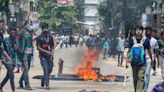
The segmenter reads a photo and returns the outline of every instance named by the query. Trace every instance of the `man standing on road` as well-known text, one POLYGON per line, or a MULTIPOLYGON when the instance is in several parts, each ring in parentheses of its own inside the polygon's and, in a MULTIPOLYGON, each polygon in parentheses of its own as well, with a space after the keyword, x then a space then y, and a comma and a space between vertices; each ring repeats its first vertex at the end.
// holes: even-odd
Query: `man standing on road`
POLYGON ((144 87, 145 72, 146 68, 146 63, 145 50, 147 50, 150 58, 152 62, 152 58, 150 45, 149 40, 145 37, 143 37, 143 27, 137 26, 137 28, 135 30, 135 36, 132 37, 132 39, 130 39, 128 49, 126 64, 126 66, 125 64, 126 68, 128 68, 128 64, 129 60, 130 60, 132 68, 133 74, 134 90, 134 92, 142 92, 144 87))
MULTIPOLYGON (((2 43, 4 36, 3 38, 4 28, 4 21, 2 20, 0 20, 0 47, 2 43)), ((0 71, 1 73, 2 62, 1 61, 3 60, 0 60, 0 71)))
POLYGON ((42 33, 39 37, 37 41, 37 47, 39 51, 39 55, 41 63, 41 65, 43 69, 43 73, 44 73, 43 77, 41 81, 41 86, 42 88, 46 86, 46 89, 49 90, 50 90, 49 80, 49 76, 52 71, 53 67, 53 59, 54 43, 53 38, 50 34, 48 28, 48 24, 46 23, 41 23, 42 33))
POLYGON ((123 37, 123 34, 120 33, 118 39, 117 47, 118 55, 118 67, 121 66, 122 68, 123 64, 122 66, 124 55, 124 51, 125 47, 124 49, 124 43, 125 41, 123 37))
MULTIPOLYGON (((158 54, 158 48, 159 48, 157 40, 155 38, 151 37, 151 35, 153 32, 152 33, 152 28, 151 27, 147 27, 145 28, 146 34, 146 36, 149 40, 151 49, 152 57, 153 62, 154 62, 156 58, 155 58, 156 56, 158 61, 159 61, 158 54)), ((150 78, 151 64, 151 60, 147 51, 146 49, 146 72, 145 81, 144 92, 147 92, 148 91, 149 81, 150 83, 150 78)))
POLYGON ((7 82, 8 81, 10 80, 11 88, 12 88, 12 92, 15 92, 15 88, 14 77, 14 71, 15 57, 15 50, 17 47, 16 48, 15 38, 15 34, 16 28, 12 27, 10 27, 9 31, 8 29, 10 36, 4 39, 3 42, 3 47, 4 49, 7 53, 9 55, 10 59, 5 57, 4 57, 3 61, 2 61, 7 70, 7 73, 5 77, 1 83, 0 86, 0 92, 3 92, 2 89, 7 82))
POLYGON ((19 81, 20 88, 24 88, 23 80, 25 84, 25 89, 30 90, 32 90, 30 86, 29 79, 29 75, 28 74, 29 68, 30 66, 28 60, 27 62, 27 57, 29 57, 27 54, 27 53, 26 49, 30 50, 28 52, 32 51, 29 49, 31 48, 26 48, 30 45, 32 44, 30 43, 28 43, 26 42, 27 38, 25 34, 27 33, 28 29, 28 22, 26 21, 24 25, 23 33, 22 31, 20 35, 22 35, 19 37, 24 36, 22 38, 18 38, 23 42, 21 42, 20 46, 21 45, 20 47, 22 48, 18 48, 20 52, 19 54, 21 55, 19 55, 21 62, 22 60, 23 71, 22 75, 19 81), (25 54, 26 52, 26 56, 25 54))
POLYGON ((152 38, 156 40, 157 42, 156 44, 158 45, 158 49, 156 49, 153 51, 155 55, 154 54, 152 65, 153 70, 153 74, 151 75, 155 76, 157 72, 156 71, 156 65, 159 69, 159 50, 158 52, 159 47, 157 38, 157 30, 153 30, 151 34, 152 38), (156 62, 156 57, 157 59, 158 62, 156 62), (158 63, 158 64, 157 65, 157 63, 158 63))
POLYGON ((31 60, 33 52, 33 38, 32 29, 28 29, 27 26, 28 25, 25 25, 24 34, 24 39, 23 37, 24 41, 23 39, 24 43, 24 47, 22 48, 24 48, 23 57, 23 63, 22 61, 23 67, 23 72, 19 82, 20 86, 20 88, 24 88, 24 87, 23 80, 25 84, 25 89, 28 90, 32 90, 31 86, 30 88, 29 75, 29 71, 31 64, 31 60))
POLYGON ((164 31, 162 32, 161 33, 161 40, 160 38, 158 42, 159 46, 159 51, 160 53, 159 58, 161 70, 161 74, 164 81, 164 31))

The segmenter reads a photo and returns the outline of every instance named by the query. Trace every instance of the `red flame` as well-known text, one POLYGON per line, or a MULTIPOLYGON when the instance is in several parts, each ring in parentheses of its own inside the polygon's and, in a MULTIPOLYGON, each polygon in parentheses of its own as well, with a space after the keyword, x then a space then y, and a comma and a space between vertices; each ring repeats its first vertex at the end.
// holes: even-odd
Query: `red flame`
POLYGON ((85 80, 97 80, 98 79, 98 75, 97 75, 95 70, 93 70, 93 66, 96 60, 98 59, 99 55, 96 50, 87 49, 85 53, 84 59, 82 63, 77 67, 76 72, 79 76, 85 80))

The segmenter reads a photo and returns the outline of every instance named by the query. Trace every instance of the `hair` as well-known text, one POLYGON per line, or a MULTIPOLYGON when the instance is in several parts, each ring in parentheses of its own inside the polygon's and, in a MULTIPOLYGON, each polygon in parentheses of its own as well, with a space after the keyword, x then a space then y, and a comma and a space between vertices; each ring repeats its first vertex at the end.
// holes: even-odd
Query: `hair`
POLYGON ((143 31, 144 29, 142 26, 138 25, 133 29, 136 30, 138 29, 143 31))
POLYGON ((161 34, 162 37, 164 35, 164 31, 162 31, 161 34))
POLYGON ((149 27, 145 27, 146 32, 148 30, 152 31, 152 28, 148 26, 149 27))
POLYGON ((12 31, 12 30, 16 31, 16 28, 11 26, 10 25, 9 30, 12 31))
POLYGON ((28 23, 27 19, 24 24, 24 28, 28 23))
POLYGON ((49 26, 47 23, 43 22, 40 24, 40 25, 42 29, 42 30, 47 29, 48 29, 48 25, 49 26))
POLYGON ((4 23, 4 20, 0 19, 0 23, 4 23))
POLYGON ((157 33, 157 30, 153 29, 155 30, 152 30, 152 32, 157 33))

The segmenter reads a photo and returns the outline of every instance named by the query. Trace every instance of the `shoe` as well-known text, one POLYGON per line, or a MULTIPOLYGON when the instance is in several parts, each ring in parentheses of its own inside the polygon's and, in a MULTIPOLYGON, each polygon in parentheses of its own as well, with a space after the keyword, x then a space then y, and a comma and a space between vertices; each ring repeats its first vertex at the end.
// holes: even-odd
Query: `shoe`
POLYGON ((44 83, 42 79, 41 80, 41 87, 44 88, 44 83))
POLYGON ((25 89, 27 90, 31 90, 33 89, 29 86, 26 86, 25 89))
POLYGON ((47 90, 50 90, 50 87, 48 86, 47 85, 45 89, 47 90))
POLYGON ((23 83, 21 82, 19 82, 19 87, 20 89, 24 88, 23 83))

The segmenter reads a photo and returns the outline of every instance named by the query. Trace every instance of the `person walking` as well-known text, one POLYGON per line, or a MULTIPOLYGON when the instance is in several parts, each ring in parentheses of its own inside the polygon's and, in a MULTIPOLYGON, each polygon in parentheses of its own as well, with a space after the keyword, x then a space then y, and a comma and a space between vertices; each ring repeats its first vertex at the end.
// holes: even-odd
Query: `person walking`
MULTIPOLYGON (((0 46, 1 46, 4 36, 3 37, 4 31, 4 21, 2 20, 0 20, 0 46)), ((0 71, 1 73, 2 64, 2 60, 0 60, 0 71)))
POLYGON ((154 30, 151 32, 151 38, 153 38, 154 40, 156 40, 155 43, 156 43, 156 45, 158 45, 158 48, 157 48, 153 50, 154 56, 153 56, 152 69, 153 69, 153 74, 151 75, 156 76, 157 71, 156 71, 157 67, 159 68, 159 52, 158 49, 159 49, 158 40, 157 40, 157 30, 154 30), (156 66, 157 66, 157 67, 156 66))
POLYGON ((31 86, 30 88, 29 76, 29 72, 31 64, 31 62, 33 51, 33 38, 32 29, 29 29, 25 28, 24 31, 24 42, 25 46, 24 44, 23 60, 22 65, 23 63, 23 72, 19 81, 20 87, 21 88, 25 88, 27 90, 32 90, 31 86))
MULTIPOLYGON (((152 32, 153 31, 151 27, 147 27, 145 28, 146 34, 146 36, 149 40, 151 49, 152 57, 152 62, 156 59, 155 56, 157 56, 157 60, 159 60, 158 55, 158 54, 154 52, 157 52, 159 47, 158 44, 157 40, 151 36, 152 32)), ((148 92, 148 88, 150 80, 150 76, 151 66, 151 60, 149 56, 147 49, 146 51, 146 70, 145 81, 144 92, 148 92)))
POLYGON ((130 39, 128 49, 127 55, 127 59, 126 62, 125 67, 128 68, 128 62, 130 61, 132 67, 133 77, 134 88, 134 92, 142 92, 144 87, 145 80, 145 76, 146 64, 145 50, 147 50, 150 58, 150 61, 152 61, 151 47, 150 46, 149 39, 148 39, 145 37, 143 37, 143 27, 141 26, 137 26, 135 29, 135 35, 130 39))
POLYGON ((159 46, 159 50, 160 54, 159 53, 159 58, 161 70, 162 79, 164 80, 164 31, 162 32, 161 33, 161 37, 158 41, 159 46))
POLYGON ((106 38, 103 45, 103 59, 106 59, 106 55, 108 54, 109 44, 109 42, 107 38, 106 38))
POLYGON ((118 67, 121 66, 122 68, 123 64, 122 66, 124 56, 124 52, 125 48, 124 43, 125 41, 122 34, 119 34, 117 46, 118 56, 118 67))
POLYGON ((53 38, 50 34, 48 28, 48 24, 46 23, 41 23, 42 33, 39 37, 37 41, 37 47, 39 51, 39 54, 41 65, 43 69, 43 78, 41 80, 41 87, 44 88, 45 86, 45 89, 50 90, 49 77, 50 73, 51 74, 53 67, 53 59, 54 43, 53 38))
POLYGON ((15 34, 16 28, 12 27, 10 27, 8 31, 8 32, 10 35, 10 36, 4 39, 2 43, 3 43, 3 47, 5 51, 6 51, 9 56, 3 58, 2 62, 6 68, 7 69, 7 73, 5 77, 1 83, 0 84, 0 92, 3 92, 2 88, 3 90, 3 88, 10 79, 10 83, 12 91, 13 92, 15 92, 15 88, 14 75, 14 71, 15 57, 15 50, 17 47, 16 48, 15 38, 15 34))

